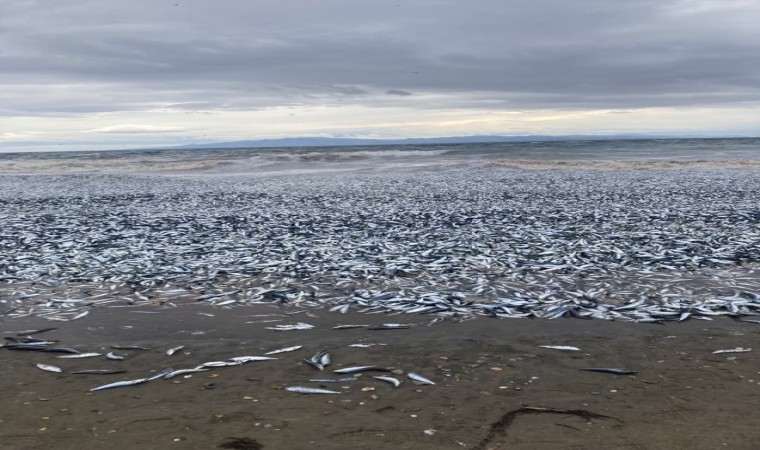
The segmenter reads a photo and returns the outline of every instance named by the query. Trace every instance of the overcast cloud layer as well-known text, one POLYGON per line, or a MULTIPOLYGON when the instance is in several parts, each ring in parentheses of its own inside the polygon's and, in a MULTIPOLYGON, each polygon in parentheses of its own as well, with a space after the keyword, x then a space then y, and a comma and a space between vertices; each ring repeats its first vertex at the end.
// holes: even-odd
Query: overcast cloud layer
POLYGON ((141 0, 119 1, 100 0, 0 1, 0 146, 1 150, 60 148, 120 147, 308 135, 376 137, 405 137, 476 134, 546 134, 638 132, 678 132, 760 134, 760 1, 751 0, 472 0, 278 0, 141 0))

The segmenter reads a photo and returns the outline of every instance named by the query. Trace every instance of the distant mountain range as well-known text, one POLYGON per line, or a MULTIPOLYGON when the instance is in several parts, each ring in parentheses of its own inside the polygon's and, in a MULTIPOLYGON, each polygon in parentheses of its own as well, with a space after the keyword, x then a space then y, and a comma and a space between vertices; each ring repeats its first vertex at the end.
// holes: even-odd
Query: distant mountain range
POLYGON ((423 138, 389 139, 332 138, 316 137, 304 137, 220 142, 184 145, 176 148, 246 148, 277 147, 348 146, 393 145, 485 143, 513 142, 560 141, 583 140, 610 140, 633 139, 703 138, 710 136, 693 136, 625 134, 617 135, 567 135, 557 136, 535 135, 513 136, 491 136, 487 135, 423 138))

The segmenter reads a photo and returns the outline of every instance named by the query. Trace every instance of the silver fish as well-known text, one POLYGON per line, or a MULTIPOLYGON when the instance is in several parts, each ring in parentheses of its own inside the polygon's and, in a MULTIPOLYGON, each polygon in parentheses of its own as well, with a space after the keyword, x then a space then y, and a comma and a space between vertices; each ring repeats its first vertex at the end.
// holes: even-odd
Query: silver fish
POLYGON ((266 355, 271 355, 280 353, 291 352, 302 348, 304 346, 300 345, 295 345, 297 346, 293 346, 275 350, 265 353, 263 354, 266 355))
POLYGON ((119 370, 99 369, 92 369, 88 370, 82 370, 69 372, 72 374, 83 374, 102 375, 117 374, 126 373, 126 370, 119 370))
POLYGON ((175 370, 166 374, 164 377, 166 379, 170 379, 177 376, 182 375, 207 371, 210 369, 199 367, 195 367, 197 368, 187 369, 183 369, 175 370))
POLYGON ((341 369, 334 370, 333 373, 343 374, 347 374, 363 372, 368 371, 375 371, 390 372, 390 369, 385 368, 378 366, 352 366, 354 367, 349 367, 341 369))
POLYGON ((540 345, 539 347, 543 348, 559 350, 568 351, 580 351, 580 348, 572 346, 549 345, 548 345, 540 345))
POLYGON ((408 372, 407 377, 417 382, 422 384, 435 385, 436 383, 418 374, 412 372, 408 372))
POLYGON ((11 350, 38 351, 40 352, 53 353, 79 354, 79 351, 69 348, 57 348, 45 347, 44 345, 20 343, 21 344, 13 343, 4 345, 4 348, 11 350))
POLYGON ((717 350, 712 352, 713 354, 732 353, 750 352, 753 349, 749 348, 738 347, 731 349, 727 349, 717 350))
POLYGON ((62 372, 62 369, 56 366, 45 364, 36 364, 36 367, 42 370, 51 372, 55 372, 59 373, 62 372))
POLYGON ((89 310, 87 310, 77 315, 71 319, 69 320, 76 320, 84 317, 88 315, 89 314, 89 310))
POLYGON ((123 360, 126 359, 122 356, 117 355, 112 352, 110 352, 106 354, 106 358, 110 360, 123 360))
POLYGON ((58 328, 51 327, 51 328, 36 329, 24 330, 16 332, 17 337, 18 336, 30 336, 30 335, 43 333, 55 330, 58 328))
POLYGON ((92 352, 88 353, 70 354, 58 356, 55 358, 62 359, 75 359, 93 357, 102 356, 102 353, 97 353, 92 352))
POLYGON ((635 374, 638 372, 625 369, 613 368, 584 368, 580 370, 608 373, 620 375, 624 375, 635 374))
POLYGON ((112 350, 113 349, 126 350, 149 350, 151 349, 142 346, 134 345, 111 345, 112 350))
POLYGON ((266 329, 278 331, 304 330, 314 328, 314 326, 303 322, 300 322, 294 325, 277 325, 274 327, 265 327, 266 329))
POLYGON ((410 325, 394 324, 383 324, 383 325, 368 327, 367 330, 395 330, 406 329, 410 328, 410 325))
POLYGON ((176 347, 168 349, 165 353, 167 356, 171 356, 176 353, 176 352, 185 348, 184 344, 176 347))
POLYGON ((326 389, 306 387, 302 386, 290 386, 285 388, 287 391, 299 393, 304 394, 341 394, 341 392, 326 389))
POLYGON ((90 392, 121 387, 136 385, 148 382, 150 380, 147 378, 140 378, 140 379, 121 381, 100 386, 90 389, 90 392))
POLYGON ((239 302, 237 301, 239 300, 232 299, 231 300, 227 300, 219 303, 214 304, 214 306, 225 306, 239 302))
POLYGON ((399 380, 393 377, 385 376, 373 376, 373 378, 390 383, 391 384, 395 387, 398 388, 402 382, 399 380))
POLYGON ((206 362, 200 365, 199 367, 205 368, 222 367, 226 367, 240 365, 243 363, 236 361, 209 361, 211 362, 206 362))
POLYGON ((279 358, 276 358, 264 356, 241 356, 237 357, 233 357, 229 360, 235 362, 243 364, 249 362, 260 361, 275 360, 279 358))
POLYGON ((164 378, 169 374, 173 372, 173 369, 169 368, 168 368, 151 376, 147 378, 147 381, 152 381, 157 379, 164 378))
POLYGON ((355 378, 334 378, 336 379, 330 378, 314 378, 308 380, 312 382, 334 383, 338 383, 355 381, 357 379, 355 378))
POLYGON ((303 359, 303 361, 315 369, 320 371, 324 370, 324 366, 318 361, 316 361, 312 358, 308 359, 303 359))

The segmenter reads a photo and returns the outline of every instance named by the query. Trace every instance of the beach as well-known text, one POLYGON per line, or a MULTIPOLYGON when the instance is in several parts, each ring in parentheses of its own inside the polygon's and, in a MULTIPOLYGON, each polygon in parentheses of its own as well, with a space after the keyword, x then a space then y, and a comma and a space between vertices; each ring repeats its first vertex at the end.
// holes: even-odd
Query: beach
POLYGON ((760 436, 756 426, 760 375, 759 204, 760 178, 754 158, 711 159, 698 155, 668 159, 509 159, 491 151, 462 156, 454 151, 386 153, 331 151, 271 155, 236 153, 213 159, 190 153, 171 158, 147 154, 91 159, 64 155, 0 160, 0 243, 6 256, 0 274, 0 390, 0 449, 75 448, 124 448, 353 449, 357 448, 576 449, 752 449, 760 436), (321 371, 306 361, 326 352, 331 358, 321 371), (144 379, 140 384, 91 391, 109 383, 144 379), (304 394, 287 390, 298 386, 339 393, 304 394), (372 365, 373 369, 344 375, 333 370, 372 365), (300 346, 259 360, 238 359, 300 346), (118 370, 113 374, 72 374, 82 370, 118 370), (169 370, 194 370, 165 378, 169 370), (93 357, 57 357, 96 352, 93 357))
MULTIPOLYGON (((724 319, 711 322, 695 321, 659 325, 579 320, 481 319, 427 326, 430 317, 300 312, 268 306, 210 310, 204 305, 191 304, 175 309, 95 310, 82 322, 61 323, 56 330, 40 335, 81 351, 116 352, 127 357, 124 361, 57 359, 51 354, 2 351, 1 377, 3 397, 1 449, 72 448, 217 448, 231 437, 253 439, 265 448, 402 448, 406 449, 461 448, 610 448, 623 449, 715 448, 752 449, 760 434, 756 426, 760 379, 756 352, 712 354, 719 349, 760 348, 759 325, 724 319), (279 358, 117 389, 88 393, 88 389, 117 380, 145 376, 168 367, 181 368, 242 355, 257 354, 301 344, 302 350, 275 355, 279 358), (306 380, 317 377, 340 377, 329 370, 355 365, 375 365, 423 374, 437 385, 417 385, 402 375, 393 375, 404 382, 397 388, 371 377, 384 374, 367 372, 353 382, 315 383, 306 380), (503 416, 524 406, 585 411, 607 417, 589 419, 569 414, 521 414, 506 428, 493 427, 503 416), (67 372, 81 369, 124 368, 129 375, 77 375, 40 371, 35 363, 56 364, 67 372), (339 324, 380 324, 392 320, 414 325, 401 330, 330 329, 339 324), (333 365, 320 373, 301 361, 324 349, 333 354, 333 365), (337 395, 304 395, 284 391, 284 386, 319 386, 340 391, 337 395), (283 332, 264 329, 271 319, 286 323, 305 322, 314 325, 314 329, 283 332), (581 371, 590 367, 614 367, 637 371, 633 376, 581 371), (145 346, 151 350, 109 350, 115 344, 145 346), (575 345, 580 351, 552 350, 539 345, 575 345), (165 349, 185 344, 184 350, 166 357, 165 349), (348 347, 352 344, 377 344, 366 348, 348 347)), ((25 319, 2 325, 4 332, 50 326, 51 321, 25 319)))

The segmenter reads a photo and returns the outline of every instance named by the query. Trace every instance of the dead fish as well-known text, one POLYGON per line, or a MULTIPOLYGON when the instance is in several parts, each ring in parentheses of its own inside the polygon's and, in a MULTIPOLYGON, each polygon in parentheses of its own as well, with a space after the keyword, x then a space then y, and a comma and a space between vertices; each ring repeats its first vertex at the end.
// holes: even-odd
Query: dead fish
POLYGON ((140 378, 140 379, 121 381, 100 386, 93 388, 89 390, 90 392, 121 387, 130 386, 141 384, 148 382, 150 380, 147 378, 140 378))
POLYGON ((341 369, 334 370, 333 373, 343 374, 360 373, 358 372, 375 371, 390 372, 390 369, 378 366, 352 366, 354 367, 349 367, 341 369))
POLYGON ((387 376, 373 376, 373 378, 390 383, 391 384, 395 387, 398 388, 402 382, 399 380, 395 378, 387 376))
POLYGON ((84 317, 88 315, 89 314, 89 310, 87 310, 77 315, 71 319, 69 320, 76 320, 84 317))
POLYGON ((417 382, 422 384, 435 385, 436 383, 418 374, 412 372, 408 372, 407 377, 417 382))
POLYGON ((242 364, 242 362, 234 361, 209 361, 211 362, 206 362, 197 367, 205 368, 224 367, 226 367, 240 365, 242 364))
POLYGON ((314 378, 308 380, 311 382, 332 383, 338 383, 355 381, 357 379, 355 378, 314 378))
POLYGON ((217 307, 226 306, 238 302, 238 300, 232 299, 231 300, 227 300, 219 303, 214 304, 214 306, 219 306, 217 307))
POLYGON ((732 353, 749 352, 753 350, 750 348, 737 347, 732 349, 727 349, 717 350, 712 352, 713 354, 732 353))
POLYGON ((106 354, 106 358, 110 360, 123 360, 126 359, 122 356, 117 355, 112 352, 110 352, 106 354))
POLYGON ((58 356, 55 358, 62 359, 73 359, 84 358, 101 356, 103 354, 99 353, 90 352, 88 353, 71 354, 58 356))
POLYGON ((543 348, 559 350, 566 351, 580 351, 580 348, 572 346, 547 345, 540 345, 539 347, 543 348))
POLYGON ((294 351, 302 348, 302 345, 295 345, 297 346, 293 346, 275 350, 266 353, 263 355, 270 355, 294 351))
POLYGON ((199 367, 195 367, 197 368, 187 369, 183 369, 175 370, 166 374, 164 377, 166 379, 170 379, 177 376, 182 375, 207 371, 210 369, 199 367))
POLYGON ((303 359, 302 361, 309 365, 315 369, 320 371, 324 370, 324 366, 323 366, 317 361, 315 361, 311 359, 303 359))
POLYGON ((302 386, 289 386, 285 388, 287 391, 299 393, 304 394, 341 394, 341 392, 326 389, 306 387, 302 386))
POLYGON ((60 353, 76 354, 80 353, 76 350, 68 348, 55 348, 47 347, 42 345, 28 344, 23 343, 19 344, 7 344, 3 347, 10 350, 14 350, 35 351, 51 353, 60 353))
POLYGON ((11 343, 20 344, 29 344, 43 346, 51 345, 60 342, 57 340, 47 340, 37 339, 29 336, 23 337, 18 337, 8 336, 3 338, 11 343))
POLYGON ((153 375, 147 378, 147 381, 152 381, 157 379, 164 378, 169 374, 173 372, 173 369, 169 368, 168 368, 153 375))
POLYGON ((342 305, 337 305, 329 309, 330 312, 334 312, 337 311, 343 314, 347 313, 351 305, 350 303, 342 305))
POLYGON ((185 348, 184 344, 176 347, 168 349, 165 353, 167 356, 171 356, 176 353, 176 352, 185 348))
POLYGON ((332 329, 337 330, 350 329, 365 328, 370 327, 370 325, 366 325, 358 324, 354 325, 350 324, 345 324, 347 325, 340 325, 333 327, 332 328, 332 329))
POLYGON ((82 370, 69 372, 69 373, 74 374, 83 374, 102 375, 119 374, 128 372, 125 370, 120 370, 98 369, 90 369, 86 370, 82 370))
POLYGON ((326 367, 331 364, 332 360, 331 359, 331 354, 326 352, 322 352, 322 353, 319 357, 319 361, 322 366, 326 367))
POLYGON ((43 348, 38 350, 42 352, 53 353, 77 354, 79 353, 77 350, 69 348, 43 348))
POLYGON ((410 328, 410 325, 392 324, 385 324, 378 326, 373 326, 366 329, 368 330, 393 330, 406 329, 410 328))
POLYGON ((240 356, 238 357, 233 357, 229 359, 232 361, 243 364, 245 363, 257 361, 277 360, 278 358, 269 357, 265 356, 240 356))
POLYGON ((274 327, 265 327, 266 329, 278 331, 304 330, 314 328, 314 326, 303 322, 298 322, 297 324, 291 325, 277 325, 274 327))
POLYGON ((325 367, 331 363, 331 357, 329 353, 325 352, 320 352, 307 359, 302 360, 317 370, 324 370, 325 367))
POLYGON ((42 370, 51 372, 55 372, 59 373, 62 372, 62 369, 56 366, 45 364, 36 364, 36 367, 42 370))
POLYGON ((111 345, 110 349, 111 348, 113 349, 124 350, 151 350, 148 348, 136 345, 111 345))
POLYGON ((579 370, 598 372, 602 372, 620 375, 627 375, 639 373, 637 371, 633 371, 624 369, 614 368, 583 368, 579 370))
POLYGON ((30 336, 35 334, 39 334, 47 332, 56 330, 57 328, 53 327, 51 328, 47 328, 32 330, 26 330, 20 331, 15 334, 18 336, 30 336))

